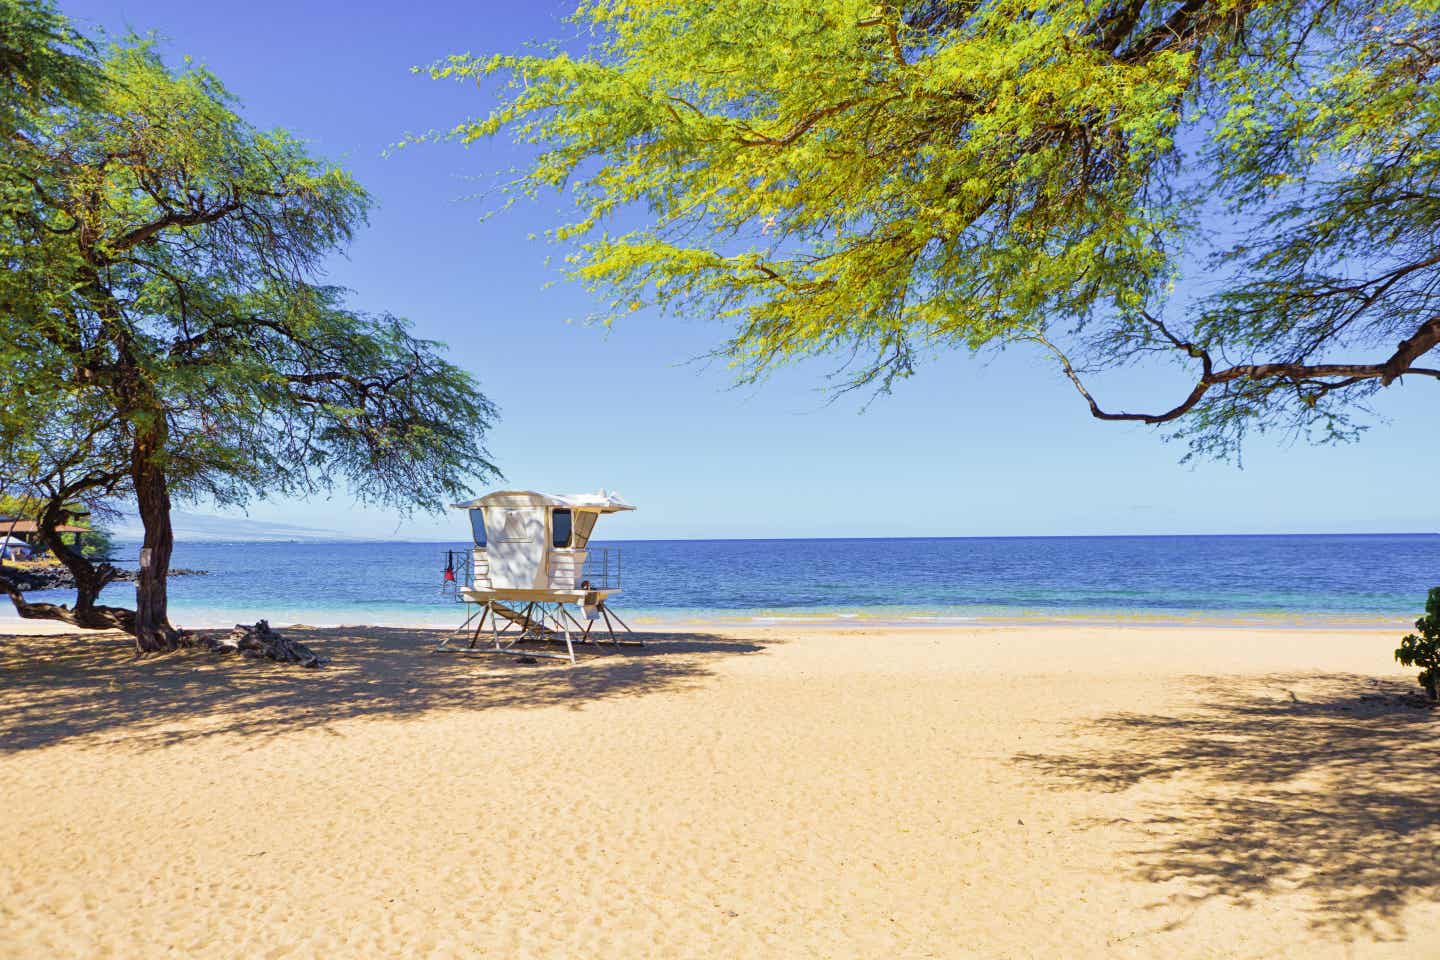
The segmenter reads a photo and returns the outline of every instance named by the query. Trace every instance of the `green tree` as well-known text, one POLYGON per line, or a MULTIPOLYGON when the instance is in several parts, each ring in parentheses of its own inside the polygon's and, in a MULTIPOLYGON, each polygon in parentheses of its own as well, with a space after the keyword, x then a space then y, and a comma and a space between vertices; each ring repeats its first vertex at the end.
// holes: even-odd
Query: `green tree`
POLYGON ((1432 701, 1440 699, 1440 586, 1430 589, 1427 598, 1426 613, 1415 621, 1416 634, 1410 634, 1404 637, 1395 652, 1395 660, 1404 666, 1416 666, 1421 668, 1417 680, 1432 701))
POLYGON ((77 32, 48 0, 0 0, 0 132, 12 133, 26 122, 26 116, 40 110, 91 101, 98 78, 93 63, 94 47, 87 38, 77 32))
POLYGON ((45 365, 46 358, 18 351, 0 377, 0 394, 5 400, 0 412, 0 493, 0 512, 37 521, 37 540, 68 568, 76 584, 76 601, 73 607, 27 602, 14 582, 0 575, 0 585, 24 617, 58 619, 90 628, 133 628, 133 611, 97 604, 101 592, 120 572, 106 562, 111 553, 102 522, 113 517, 128 478, 125 438, 117 428, 118 416, 98 403, 95 394, 69 392, 45 365), (94 533, 67 542, 58 529, 66 524, 90 527, 94 533))
MULTIPOLYGON (((96 406, 94 393, 75 393, 53 372, 58 356, 42 338, 36 351, 5 350, 0 375, 0 491, 3 511, 37 521, 39 541, 70 569, 77 586, 74 606, 28 602, 14 582, 0 574, 0 585, 23 616, 61 619, 84 627, 134 629, 134 611, 98 604, 100 593, 119 571, 103 562, 95 562, 84 544, 66 544, 56 528, 92 516, 106 516, 127 475, 114 412, 96 406)), ((20 224, 33 231, 35 195, 46 173, 43 152, 31 149, 59 117, 97 105, 102 79, 95 57, 96 48, 45 0, 0 0, 0 189, 0 310, 6 335, 23 335, 46 310, 44 285, 32 256, 39 248, 24 245, 20 224)))
POLYGON ((745 380, 784 362, 815 355, 844 357, 841 386, 888 389, 930 351, 1032 344, 1051 352, 1097 418, 1169 425, 1200 453, 1229 456, 1250 429, 1285 428, 1328 440, 1353 436, 1366 397, 1406 376, 1440 377, 1423 359, 1440 341, 1440 87, 1440 7, 1435 0, 908 0, 740 0, 734 2, 609 0, 582 3, 572 19, 582 41, 525 55, 455 56, 432 67, 433 77, 499 85, 493 111, 433 136, 465 142, 508 132, 534 157, 508 185, 510 200, 567 188, 576 212, 550 236, 568 247, 567 272, 601 295, 604 322, 647 307, 715 315, 733 331, 721 350, 745 380), (1183 371, 1174 402, 1152 412, 1115 412, 1094 399, 1090 373, 1149 358, 1172 359, 1183 371), (1187 272, 1204 272, 1203 293, 1183 296, 1187 272))
POLYGON ((0 211, 0 312, 9 315, 0 354, 0 453, 53 503, 133 497, 144 528, 134 614, 118 617, 143 650, 166 649, 181 639, 167 618, 166 585, 173 540, 170 519, 172 497, 232 504, 260 495, 312 493, 342 481, 363 501, 432 508, 495 473, 482 444, 495 410, 468 374, 445 360, 439 344, 417 338, 400 317, 362 314, 345 306, 344 291, 317 282, 324 258, 342 247, 365 218, 370 199, 348 174, 311 156, 284 131, 259 131, 243 121, 220 81, 203 68, 170 71, 147 41, 111 47, 94 65, 100 78, 92 101, 68 100, 31 113, 10 135, 0 166, 7 201, 0 211))
MULTIPOLYGON (((65 505, 66 523, 82 531, 71 533, 71 544, 87 557, 106 558, 113 552, 114 542, 109 523, 116 518, 110 504, 102 500, 87 502, 74 501, 65 505)), ((45 509, 51 500, 49 496, 35 497, 6 495, 0 494, 0 518, 13 518, 39 522, 43 520, 45 509)), ((5 531, 5 522, 0 519, 0 535, 5 531)), ((5 481, 6 475, 0 471, 0 482, 5 481)))

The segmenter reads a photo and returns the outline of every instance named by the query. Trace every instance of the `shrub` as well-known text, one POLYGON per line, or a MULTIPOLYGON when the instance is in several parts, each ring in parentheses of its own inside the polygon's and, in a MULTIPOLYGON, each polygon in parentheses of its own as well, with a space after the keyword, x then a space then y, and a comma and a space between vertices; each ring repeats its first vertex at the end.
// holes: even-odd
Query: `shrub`
POLYGON ((1426 607, 1426 614, 1417 619, 1415 626, 1418 634, 1410 634, 1403 638, 1395 653, 1396 660, 1406 666, 1417 666, 1422 668, 1417 680, 1432 700, 1440 699, 1440 654, 1440 586, 1429 591, 1426 607))
POLYGON ((112 538, 107 528, 92 525, 86 533, 77 535, 75 543, 84 557, 102 560, 108 559, 113 555, 115 547, 112 538))

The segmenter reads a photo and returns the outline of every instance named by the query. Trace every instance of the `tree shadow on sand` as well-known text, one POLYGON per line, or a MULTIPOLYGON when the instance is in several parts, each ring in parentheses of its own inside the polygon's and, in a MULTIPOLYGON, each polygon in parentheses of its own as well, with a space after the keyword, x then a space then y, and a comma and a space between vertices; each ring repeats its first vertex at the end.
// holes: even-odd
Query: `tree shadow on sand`
POLYGON ((484 656, 433 652, 441 631, 370 627, 282 630, 333 661, 325 669, 315 670, 193 650, 140 659, 128 638, 117 635, 86 636, 0 637, 0 756, 72 740, 149 748, 225 733, 261 739, 363 716, 406 718, 434 711, 561 706, 577 708, 606 699, 684 689, 702 682, 718 659, 761 652, 762 644, 705 634, 636 634, 647 646, 585 645, 577 666, 547 661, 522 665, 516 656, 484 656))
POLYGON ((1138 822, 1110 821, 1088 825, 1137 831, 1145 837, 1131 852, 1134 874, 1149 882, 1185 881, 1190 893, 1177 899, 1221 898, 1250 907, 1272 895, 1299 890, 1311 900, 1311 924, 1345 940, 1403 938, 1401 916, 1406 906, 1440 898, 1440 794, 1436 793, 1440 716, 1428 709, 1413 685, 1358 676, 1276 676, 1193 682, 1200 709, 1172 715, 1116 714, 1076 725, 1077 748, 1053 755, 1020 754, 1017 763, 1071 787, 1114 792, 1153 786, 1168 799, 1148 801, 1138 822), (1172 777, 1185 792, 1162 788, 1172 777))

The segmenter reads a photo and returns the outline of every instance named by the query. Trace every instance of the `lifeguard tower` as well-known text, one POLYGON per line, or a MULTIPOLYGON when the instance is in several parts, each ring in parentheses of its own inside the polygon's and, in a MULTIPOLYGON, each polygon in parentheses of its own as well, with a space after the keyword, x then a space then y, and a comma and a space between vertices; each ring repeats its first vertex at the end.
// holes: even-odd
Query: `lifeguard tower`
MULTIPOLYGON (((468 564, 461 565, 455 599, 478 607, 452 636, 442 641, 438 650, 459 650, 452 642, 468 635, 467 652, 514 653, 574 660, 574 641, 590 642, 592 628, 602 619, 611 642, 623 642, 615 634, 616 622, 628 633, 629 629, 607 605, 608 599, 620 592, 621 568, 618 548, 589 548, 589 542, 600 516, 635 509, 618 495, 601 491, 597 493, 557 495, 525 491, 499 491, 453 507, 468 511, 473 541, 468 564), (522 640, 566 644, 566 654, 514 647, 522 640), (480 645, 488 623, 488 645, 480 645)), ((446 568, 447 578, 457 576, 453 555, 446 568)))

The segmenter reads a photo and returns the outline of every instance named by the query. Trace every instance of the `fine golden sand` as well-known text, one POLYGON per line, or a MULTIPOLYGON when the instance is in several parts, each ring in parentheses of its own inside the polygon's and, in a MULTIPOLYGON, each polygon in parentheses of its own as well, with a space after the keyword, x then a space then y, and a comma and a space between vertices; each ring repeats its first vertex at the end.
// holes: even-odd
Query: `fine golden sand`
POLYGON ((318 672, 191 652, 137 661, 121 637, 0 637, 0 949, 5 957, 996 957, 1295 958, 1440 956, 1440 715, 1416 705, 1414 680, 1391 666, 1395 634, 1378 631, 1293 631, 1214 627, 982 626, 964 629, 755 629, 733 634, 650 634, 650 646, 587 656, 578 667, 430 653, 433 635, 398 629, 290 630, 334 662, 318 672))

